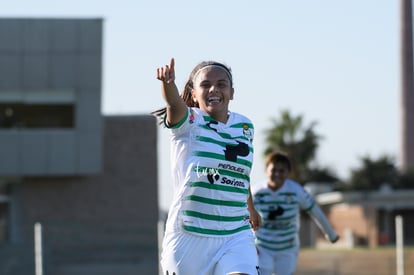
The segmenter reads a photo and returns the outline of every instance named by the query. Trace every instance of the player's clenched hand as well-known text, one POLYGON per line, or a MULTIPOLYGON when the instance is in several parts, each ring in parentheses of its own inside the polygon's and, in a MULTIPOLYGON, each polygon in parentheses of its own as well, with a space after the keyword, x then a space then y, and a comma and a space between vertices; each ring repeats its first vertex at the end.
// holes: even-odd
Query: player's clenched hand
POLYGON ((260 214, 254 209, 253 209, 249 211, 250 213, 250 222, 251 226, 255 232, 261 225, 261 223, 262 223, 260 214))
POLYGON ((163 82, 168 84, 174 82, 175 80, 175 79, 174 58, 171 58, 170 65, 166 65, 160 68, 157 68, 157 79, 163 81, 163 82))

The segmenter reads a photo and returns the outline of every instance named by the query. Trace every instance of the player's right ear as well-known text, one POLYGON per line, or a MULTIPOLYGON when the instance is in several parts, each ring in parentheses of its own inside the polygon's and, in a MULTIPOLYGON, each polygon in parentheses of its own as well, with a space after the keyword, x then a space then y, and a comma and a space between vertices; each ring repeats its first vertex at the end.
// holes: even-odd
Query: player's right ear
POLYGON ((197 98, 196 100, 194 89, 192 89, 191 92, 191 94, 193 102, 197 103, 197 98))

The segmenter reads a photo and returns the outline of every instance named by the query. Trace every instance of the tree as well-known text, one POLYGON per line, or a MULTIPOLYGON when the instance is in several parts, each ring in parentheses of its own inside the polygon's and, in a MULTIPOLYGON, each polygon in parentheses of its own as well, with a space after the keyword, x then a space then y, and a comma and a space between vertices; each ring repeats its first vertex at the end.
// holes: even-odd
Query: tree
POLYGON ((325 182, 323 183, 329 182, 331 183, 340 181, 339 180, 339 179, 332 170, 328 167, 317 167, 313 168, 309 168, 308 173, 308 178, 307 180, 311 182, 325 182))
MULTIPOLYGON (((292 178, 297 181, 303 183, 309 181, 311 174, 316 175, 318 168, 313 168, 314 172, 310 167, 311 163, 315 158, 321 136, 316 133, 314 129, 317 124, 316 122, 312 122, 308 125, 304 125, 303 115, 293 116, 287 111, 285 110, 281 112, 279 119, 272 119, 272 126, 266 130, 266 140, 267 146, 264 151, 265 155, 273 151, 282 151, 288 154, 292 162, 293 170, 291 174, 292 178)), ((327 168, 321 168, 319 172, 323 171, 331 175, 324 175, 325 179, 326 176, 335 178, 327 168)))
POLYGON ((409 171, 405 171, 401 174, 400 175, 398 180, 397 187, 399 189, 414 189, 414 170, 407 170, 409 171))
POLYGON ((364 191, 372 190, 376 190, 380 188, 382 184, 388 184, 394 188, 398 185, 399 177, 398 170, 395 165, 395 161, 393 157, 386 155, 384 155, 375 160, 367 156, 365 156, 360 158, 361 163, 360 167, 352 170, 350 180, 348 185, 350 189, 355 190, 366 190, 364 191))

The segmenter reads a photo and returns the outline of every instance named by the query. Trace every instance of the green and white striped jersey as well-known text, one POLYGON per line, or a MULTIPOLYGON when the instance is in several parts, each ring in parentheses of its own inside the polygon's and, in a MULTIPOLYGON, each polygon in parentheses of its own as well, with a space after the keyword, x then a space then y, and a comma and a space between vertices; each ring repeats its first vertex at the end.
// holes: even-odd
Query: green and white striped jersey
POLYGON ((254 129, 250 120, 244 116, 230 111, 228 120, 226 124, 216 121, 206 113, 197 108, 189 108, 186 117, 177 125, 171 128, 171 148, 172 180, 174 192, 173 202, 170 208, 166 229, 168 231, 176 231, 183 230, 199 235, 218 236, 228 236, 244 230, 250 230, 249 215, 247 208, 247 199, 249 195, 250 175, 253 158, 253 149, 252 144, 254 129))
POLYGON ((261 247, 273 252, 290 249, 295 247, 298 248, 300 244, 298 234, 300 226, 300 209, 309 211, 315 206, 315 202, 312 196, 299 184, 293 180, 287 179, 284 183, 282 187, 275 191, 272 190, 266 186, 264 186, 254 191, 253 198, 254 205, 256 209, 262 217, 262 226, 255 232, 256 236, 256 244, 261 247))

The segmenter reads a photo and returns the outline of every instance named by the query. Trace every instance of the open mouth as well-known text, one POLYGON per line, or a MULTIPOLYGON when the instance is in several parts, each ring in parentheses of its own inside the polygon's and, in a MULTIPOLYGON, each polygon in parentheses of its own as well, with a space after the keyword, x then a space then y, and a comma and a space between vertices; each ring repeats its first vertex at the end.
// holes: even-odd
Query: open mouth
POLYGON ((219 103, 221 102, 221 98, 219 97, 209 97, 207 101, 212 104, 219 103))

